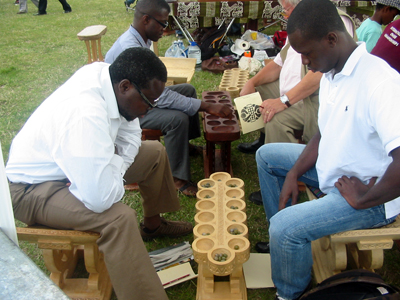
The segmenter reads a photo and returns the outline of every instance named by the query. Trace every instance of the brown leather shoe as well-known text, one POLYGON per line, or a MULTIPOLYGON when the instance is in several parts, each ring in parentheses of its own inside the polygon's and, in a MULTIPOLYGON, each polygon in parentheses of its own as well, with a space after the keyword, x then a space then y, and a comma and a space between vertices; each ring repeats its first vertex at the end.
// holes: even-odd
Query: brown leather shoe
POLYGON ((150 233, 146 233, 144 230, 145 227, 143 223, 140 223, 140 232, 143 240, 147 241, 159 237, 163 236, 167 236, 172 238, 186 235, 193 232, 193 227, 191 223, 182 221, 169 221, 162 217, 161 218, 161 224, 154 232, 150 233))

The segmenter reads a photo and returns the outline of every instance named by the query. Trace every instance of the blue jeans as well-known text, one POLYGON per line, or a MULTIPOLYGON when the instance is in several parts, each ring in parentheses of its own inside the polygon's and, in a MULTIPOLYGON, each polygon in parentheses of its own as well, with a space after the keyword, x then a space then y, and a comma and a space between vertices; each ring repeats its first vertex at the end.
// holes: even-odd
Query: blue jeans
MULTIPOLYGON (((278 211, 279 195, 287 173, 292 167, 306 145, 287 143, 271 143, 263 146, 256 152, 256 158, 261 191, 265 210, 269 224, 269 236, 272 272, 272 278, 277 289, 277 294, 284 299, 295 299, 301 295, 311 280, 311 271, 313 262, 311 250, 311 242, 324 236, 349 230, 362 229, 382 226, 393 222, 395 218, 386 219, 384 205, 362 210, 357 210, 351 207, 336 188, 322 198, 291 206, 290 201, 285 209, 278 211)), ((318 179, 315 166, 298 179, 311 186, 318 187, 318 179)))

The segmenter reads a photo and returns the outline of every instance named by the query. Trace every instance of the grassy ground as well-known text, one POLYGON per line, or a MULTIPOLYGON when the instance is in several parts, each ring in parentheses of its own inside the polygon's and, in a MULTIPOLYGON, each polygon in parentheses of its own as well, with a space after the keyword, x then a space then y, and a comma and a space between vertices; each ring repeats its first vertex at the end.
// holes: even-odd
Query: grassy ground
MULTIPOLYGON (((86 64, 87 57, 85 44, 77 39, 76 34, 87 26, 100 24, 107 25, 108 31, 102 39, 102 47, 104 55, 117 38, 127 29, 134 15, 124 9, 123 1, 99 0, 89 0, 83 1, 69 0, 73 13, 63 15, 61 5, 56 1, 49 1, 46 16, 31 16, 37 11, 32 3, 28 2, 29 14, 17 15, 18 7, 13 4, 15 0, 0 0, 0 62, 0 138, 5 161, 7 160, 9 148, 12 139, 35 109, 46 97, 74 73, 77 69, 86 64)), ((232 143, 232 164, 234 176, 244 180, 246 196, 259 189, 256 167, 253 155, 245 155, 235 149, 239 143, 253 141, 257 136, 256 132, 241 136, 241 139, 232 143)), ((257 241, 267 239, 267 228, 263 208, 247 201, 247 212, 251 252, 255 252, 254 246, 257 241)), ((400 256, 397 248, 387 252, 385 266, 380 272, 389 282, 400 286, 398 271, 400 267, 400 256)), ((216 90, 222 76, 197 70, 192 82, 200 96, 203 91, 216 90)), ((196 281, 192 280, 166 290, 170 299, 179 300, 195 299, 196 291, 196 281)), ((195 211, 193 199, 180 195, 182 210, 177 213, 167 214, 166 218, 193 222, 195 211)), ((191 242, 194 236, 189 236, 178 239, 157 239, 151 242, 145 243, 149 251, 161 248, 171 244, 187 240, 191 242)), ((196 182, 204 178, 202 157, 192 158, 192 179, 196 182)), ((272 299, 275 291, 271 289, 248 290, 248 299, 272 299)), ((40 252, 32 245, 21 243, 22 247, 35 262, 44 270, 43 261, 40 252)), ((139 219, 142 215, 138 194, 134 192, 127 192, 123 201, 138 211, 139 219)), ((160 40, 159 46, 161 56, 174 39, 173 35, 160 40)), ((205 145, 204 138, 197 138, 194 143, 200 145, 205 145)), ((17 226, 24 226, 19 222, 17 226)))

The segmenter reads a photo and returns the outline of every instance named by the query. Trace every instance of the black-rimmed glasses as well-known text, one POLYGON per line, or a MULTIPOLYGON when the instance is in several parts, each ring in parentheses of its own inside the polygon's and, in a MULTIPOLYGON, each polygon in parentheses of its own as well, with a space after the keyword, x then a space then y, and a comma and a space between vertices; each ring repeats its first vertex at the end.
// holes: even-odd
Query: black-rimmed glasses
POLYGON ((135 9, 141 13, 141 14, 146 15, 153 19, 154 20, 161 26, 164 28, 166 28, 169 24, 167 20, 165 23, 164 23, 156 19, 156 18, 149 14, 145 13, 142 12, 137 9, 135 9))
POLYGON ((157 103, 155 102, 154 104, 150 102, 146 96, 144 95, 137 85, 133 82, 131 82, 132 84, 136 89, 142 98, 143 100, 151 109, 157 107, 157 103))
POLYGON ((165 23, 164 23, 158 20, 152 16, 148 14, 147 15, 154 20, 161 26, 164 28, 166 28, 169 24, 167 20, 165 23))

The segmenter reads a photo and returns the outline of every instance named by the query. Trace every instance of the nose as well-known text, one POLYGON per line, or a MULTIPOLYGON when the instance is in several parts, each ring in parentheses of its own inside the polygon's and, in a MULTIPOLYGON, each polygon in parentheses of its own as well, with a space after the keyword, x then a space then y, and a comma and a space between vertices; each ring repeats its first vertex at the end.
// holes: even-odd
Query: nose
POLYGON ((309 65, 310 63, 310 61, 306 56, 302 55, 301 54, 302 64, 305 65, 309 65))

